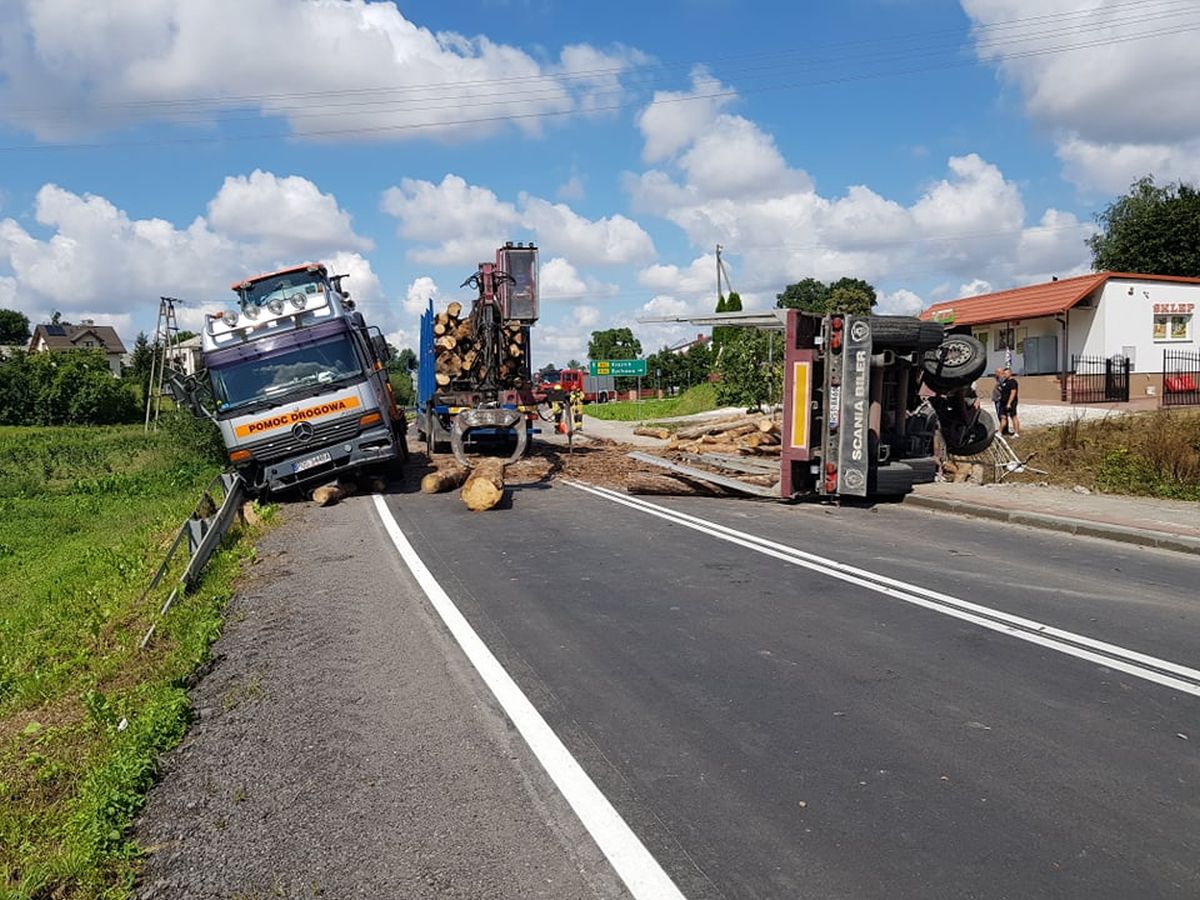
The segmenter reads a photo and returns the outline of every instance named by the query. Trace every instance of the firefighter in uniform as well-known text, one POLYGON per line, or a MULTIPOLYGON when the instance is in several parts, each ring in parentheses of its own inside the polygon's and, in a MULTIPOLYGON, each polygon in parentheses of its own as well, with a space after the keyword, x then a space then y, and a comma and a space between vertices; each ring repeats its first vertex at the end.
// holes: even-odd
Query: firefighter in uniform
POLYGON ((578 431, 583 429, 584 392, 579 388, 576 388, 570 392, 570 411, 573 421, 573 430, 578 431))

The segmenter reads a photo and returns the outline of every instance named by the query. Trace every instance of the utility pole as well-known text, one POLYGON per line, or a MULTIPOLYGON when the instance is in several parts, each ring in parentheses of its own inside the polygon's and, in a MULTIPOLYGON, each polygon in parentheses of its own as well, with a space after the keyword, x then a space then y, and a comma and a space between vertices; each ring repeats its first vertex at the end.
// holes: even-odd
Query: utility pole
POLYGON ((722 298, 722 278, 723 266, 721 260, 721 255, 723 248, 718 242, 715 247, 716 259, 717 289, 717 303, 718 309, 722 298))
POLYGON ((165 379, 165 369, 169 361, 173 364, 177 361, 178 341, 178 327, 174 305, 179 301, 174 298, 161 297, 152 350, 152 367, 146 393, 145 430, 150 432, 153 422, 153 429, 157 430, 165 379))

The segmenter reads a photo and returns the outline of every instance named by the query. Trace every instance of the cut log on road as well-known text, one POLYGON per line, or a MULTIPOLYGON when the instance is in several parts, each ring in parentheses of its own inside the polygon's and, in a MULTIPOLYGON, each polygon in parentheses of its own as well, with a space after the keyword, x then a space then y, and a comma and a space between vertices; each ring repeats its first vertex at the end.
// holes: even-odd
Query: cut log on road
POLYGON ((495 507, 504 495, 504 460, 489 458, 481 460, 466 480, 461 492, 461 497, 467 507, 473 511, 483 511, 495 507))
POLYGON ((629 493, 647 495, 719 496, 723 496, 724 492, 705 484, 667 475, 640 473, 633 473, 628 476, 626 486, 629 493))
POLYGON ((470 470, 465 467, 457 465, 451 465, 426 475, 421 479, 420 488, 423 493, 439 493, 448 491, 461 486, 470 474, 470 470))
POLYGON ((316 505, 322 507, 329 506, 354 493, 355 487, 353 483, 343 482, 332 484, 324 485, 315 489, 312 494, 312 498, 316 505))
POLYGON ((633 435, 652 437, 662 440, 668 440, 672 436, 670 430, 663 428, 658 428, 643 426, 638 426, 633 429, 633 435))

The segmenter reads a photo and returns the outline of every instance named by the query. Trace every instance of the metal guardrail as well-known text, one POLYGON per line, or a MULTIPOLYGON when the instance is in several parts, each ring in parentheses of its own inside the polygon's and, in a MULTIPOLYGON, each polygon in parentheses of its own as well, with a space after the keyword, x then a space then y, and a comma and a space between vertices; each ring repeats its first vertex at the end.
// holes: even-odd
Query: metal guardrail
MULTIPOLYGON (((165 616, 181 591, 188 593, 198 584, 202 571, 231 525, 244 497, 244 483, 238 474, 222 473, 211 480, 189 518, 182 524, 166 555, 139 601, 139 606, 161 582, 180 547, 187 541, 189 558, 177 586, 171 591, 159 613, 159 619, 165 616), (219 485, 224 495, 219 506, 213 498, 213 490, 219 485)), ((158 627, 156 622, 151 624, 138 646, 144 650, 158 627)))

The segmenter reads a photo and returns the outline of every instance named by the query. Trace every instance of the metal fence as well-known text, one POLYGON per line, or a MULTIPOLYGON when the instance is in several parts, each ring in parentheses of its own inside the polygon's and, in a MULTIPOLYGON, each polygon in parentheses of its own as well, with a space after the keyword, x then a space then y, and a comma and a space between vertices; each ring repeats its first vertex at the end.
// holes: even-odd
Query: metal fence
POLYGON ((1165 349, 1163 353, 1163 383, 1162 406, 1200 405, 1200 351, 1193 351, 1165 349))
POLYGON ((1130 378, 1130 360, 1126 357, 1118 355, 1109 358, 1073 355, 1071 374, 1071 402, 1078 403, 1126 402, 1129 398, 1130 378))

